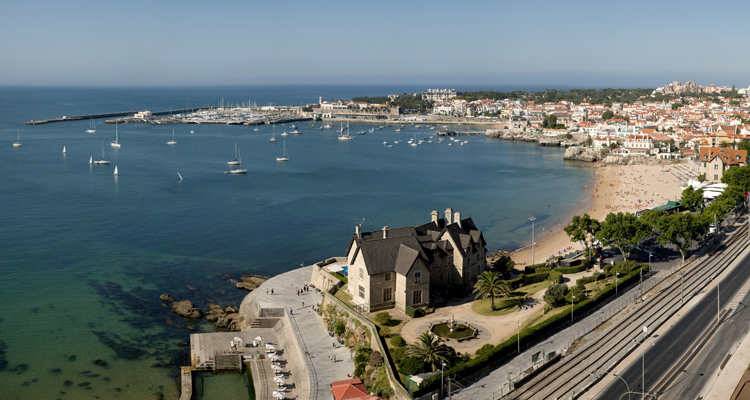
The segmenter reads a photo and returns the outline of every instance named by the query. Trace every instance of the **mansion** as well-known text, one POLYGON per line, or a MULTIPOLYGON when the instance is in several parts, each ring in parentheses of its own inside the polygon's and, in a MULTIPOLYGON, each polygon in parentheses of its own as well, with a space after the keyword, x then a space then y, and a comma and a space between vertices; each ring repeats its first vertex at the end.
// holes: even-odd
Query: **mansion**
POLYGON ((471 291, 478 275, 486 269, 486 243, 481 233, 470 218, 462 219, 460 213, 448 208, 443 219, 436 210, 431 212, 431 222, 422 225, 391 229, 384 227, 381 231, 363 232, 358 225, 346 251, 348 267, 348 290, 355 303, 363 305, 370 311, 393 308, 405 313, 407 307, 419 307, 429 304, 431 289, 455 287, 465 291, 471 291))

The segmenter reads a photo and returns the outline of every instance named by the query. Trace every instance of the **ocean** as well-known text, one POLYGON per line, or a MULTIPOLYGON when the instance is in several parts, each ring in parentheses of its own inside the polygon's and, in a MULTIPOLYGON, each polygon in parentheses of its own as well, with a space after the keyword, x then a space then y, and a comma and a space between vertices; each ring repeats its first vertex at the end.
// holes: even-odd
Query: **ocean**
MULTIPOLYGON (((420 91, 426 88, 371 86, 263 86, 257 87, 153 88, 35 88, 7 87, 0 89, 0 271, 0 399, 101 398, 142 399, 179 396, 178 366, 189 364, 189 333, 216 330, 211 324, 186 321, 163 306, 158 297, 165 292, 177 300, 189 299, 206 311, 209 303, 238 306, 246 293, 235 288, 232 280, 245 273, 273 275, 344 253, 357 223, 374 230, 426 223, 433 209, 442 213, 449 207, 472 219, 483 232, 488 249, 513 249, 531 243, 531 216, 536 216, 536 234, 569 218, 586 194, 581 188, 594 172, 587 166, 562 160, 563 149, 470 136, 465 146, 429 143, 412 148, 405 141, 435 136, 428 128, 396 130, 389 126, 350 141, 337 141, 335 130, 311 129, 308 122, 297 124, 306 133, 281 138, 282 126, 277 126, 277 144, 268 143, 273 128, 217 125, 119 124, 120 150, 110 147, 116 126, 97 122, 96 134, 88 134, 89 120, 26 127, 22 122, 73 115, 145 109, 156 111, 226 103, 296 105, 317 102, 319 96, 338 99, 420 91), (226 175, 226 161, 233 159, 236 142, 248 175, 226 175), (102 142, 111 166, 90 166, 89 157, 102 157, 102 142), (276 163, 285 140, 290 162, 276 163), (24 147, 11 146, 19 132, 24 147), (177 146, 167 146, 174 129, 177 146), (401 142, 388 149, 382 142, 401 142), (120 176, 112 176, 116 165, 120 176)), ((202 377, 206 398, 215 397, 223 385, 202 377)), ((352 133, 368 129, 374 125, 351 124, 352 133)))

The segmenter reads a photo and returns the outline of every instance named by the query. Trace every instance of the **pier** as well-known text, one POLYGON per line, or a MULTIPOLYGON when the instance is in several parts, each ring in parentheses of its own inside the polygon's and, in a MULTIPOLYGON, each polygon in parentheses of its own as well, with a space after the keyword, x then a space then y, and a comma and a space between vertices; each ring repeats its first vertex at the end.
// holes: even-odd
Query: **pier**
MULTIPOLYGON (((48 119, 35 121, 33 120, 25 123, 25 125, 40 125, 58 122, 79 121, 89 119, 97 119, 117 117, 126 117, 135 115, 136 111, 127 111, 125 112, 120 112, 71 116, 65 116, 58 118, 48 119)), ((190 108, 175 110, 152 112, 152 115, 163 115, 196 112, 198 111, 211 109, 214 107, 197 107, 193 108, 190 108)))

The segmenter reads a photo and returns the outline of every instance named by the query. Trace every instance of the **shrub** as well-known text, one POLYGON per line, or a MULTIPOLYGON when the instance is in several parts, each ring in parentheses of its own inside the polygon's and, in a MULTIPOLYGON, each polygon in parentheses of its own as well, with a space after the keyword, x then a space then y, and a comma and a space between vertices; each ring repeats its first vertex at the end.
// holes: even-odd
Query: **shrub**
POLYGON ((378 351, 374 351, 370 354, 369 365, 375 367, 379 367, 383 365, 384 359, 380 352, 378 351))
POLYGON ((356 352, 354 359, 355 363, 360 363, 362 362, 367 363, 369 362, 372 351, 373 350, 369 347, 360 347, 356 352))
POLYGON ((356 377, 360 377, 360 378, 364 375, 366 366, 369 365, 365 362, 361 362, 363 363, 357 363, 354 372, 354 376, 356 377))
POLYGON ((386 327, 380 328, 379 335, 385 338, 386 337, 390 336, 391 333, 390 328, 386 327))
POLYGON ((588 264, 586 263, 582 263, 581 265, 568 267, 559 267, 555 268, 555 271, 560 273, 563 274, 571 274, 580 272, 584 271, 588 268, 588 264))
POLYGON ((595 281, 597 277, 593 276, 588 276, 590 277, 584 277, 577 280, 576 279, 576 284, 578 285, 590 283, 595 281))
POLYGON ((394 364, 397 365, 405 358, 406 351, 406 347, 400 347, 396 348, 392 348, 389 350, 394 364))
POLYGON ((395 347, 402 347, 406 346, 406 342, 405 341, 401 336, 397 335, 390 339, 390 341, 391 345, 395 347))
POLYGON ((552 306, 559 306, 564 304, 566 297, 568 293, 568 289, 567 285, 563 284, 553 284, 548 287, 545 293, 544 297, 544 301, 548 304, 552 306))
POLYGON ((407 375, 413 375, 429 371, 427 364, 420 358, 407 356, 400 361, 398 368, 400 373, 407 375))
POLYGON ((541 272, 539 273, 525 275, 523 279, 523 285, 529 285, 535 283, 546 281, 549 275, 549 272, 541 272))
POLYGON ((415 308, 408 306, 406 308, 406 313, 409 317, 414 318, 418 318, 424 315, 424 314, 423 310, 419 308, 415 308))
POLYGON ((555 271, 551 271, 553 272, 550 272, 548 277, 547 280, 559 284, 563 282, 563 278, 562 273, 555 271))
POLYGON ((389 324, 391 320, 391 315, 387 312, 381 312, 377 314, 375 319, 378 324, 385 326, 389 325, 389 324))
POLYGON ((475 353, 477 356, 481 356, 482 355, 490 352, 494 346, 488 343, 479 348, 475 353))
POLYGON ((343 336, 346 331, 346 330, 345 326, 343 322, 337 322, 335 326, 335 334, 340 337, 341 336, 343 336))
POLYGON ((572 296, 576 296, 576 304, 586 299, 587 297, 585 290, 585 287, 581 286, 572 287, 565 297, 565 302, 569 304, 572 300, 572 296))
POLYGON ((602 274, 601 272, 595 272, 593 275, 595 281, 601 280, 605 278, 606 276, 606 274, 602 274))

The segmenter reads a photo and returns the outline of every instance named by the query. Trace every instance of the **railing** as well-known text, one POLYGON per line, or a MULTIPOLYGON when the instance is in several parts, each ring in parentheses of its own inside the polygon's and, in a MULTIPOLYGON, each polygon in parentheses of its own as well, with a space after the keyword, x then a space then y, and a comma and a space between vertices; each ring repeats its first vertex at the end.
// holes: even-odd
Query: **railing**
POLYGON ((299 349, 303 351, 301 355, 308 370, 308 376, 310 388, 310 400, 316 400, 318 397, 318 385, 317 374, 311 360, 305 343, 300 333, 299 328, 292 314, 287 313, 287 318, 293 326, 292 330, 299 345, 299 349))

